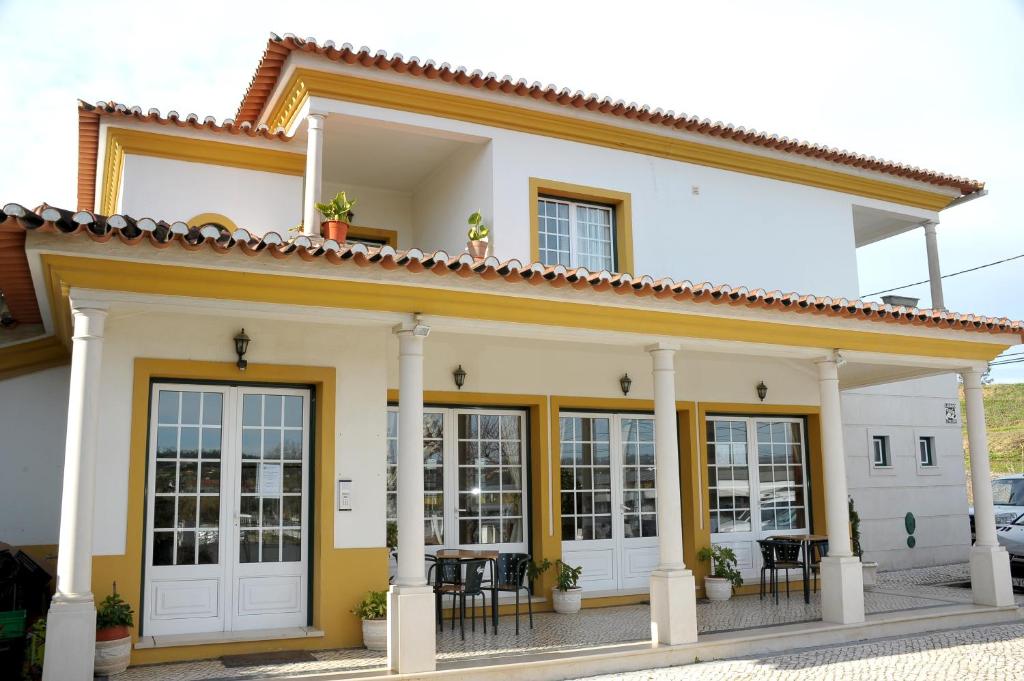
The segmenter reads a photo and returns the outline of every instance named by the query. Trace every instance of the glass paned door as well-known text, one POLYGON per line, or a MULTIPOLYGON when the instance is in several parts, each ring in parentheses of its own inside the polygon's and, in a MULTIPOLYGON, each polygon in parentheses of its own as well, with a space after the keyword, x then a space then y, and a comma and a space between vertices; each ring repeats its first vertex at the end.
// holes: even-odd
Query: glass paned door
POLYGON ((714 544, 731 547, 737 555, 738 565, 746 578, 758 578, 761 562, 757 541, 770 536, 808 533, 805 470, 805 444, 802 420, 793 418, 763 418, 729 417, 708 417, 705 429, 711 539, 714 544))
POLYGON ((589 591, 608 591, 647 587, 650 573, 657 563, 657 495, 655 483, 654 420, 646 415, 575 414, 563 414, 559 421, 560 438, 561 524, 564 561, 584 567, 581 585, 589 591))
POLYGON ((309 400, 308 391, 163 384, 153 386, 147 484, 145 593, 143 631, 146 635, 207 632, 251 628, 269 628, 305 624, 307 491, 309 400))

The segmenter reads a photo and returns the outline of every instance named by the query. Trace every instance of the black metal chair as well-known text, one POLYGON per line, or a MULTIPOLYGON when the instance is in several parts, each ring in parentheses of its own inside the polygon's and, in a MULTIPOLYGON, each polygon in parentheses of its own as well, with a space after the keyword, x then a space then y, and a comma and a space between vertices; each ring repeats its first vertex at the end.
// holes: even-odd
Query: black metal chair
POLYGON ((817 594, 819 576, 821 568, 821 559, 828 555, 828 541, 811 542, 809 555, 810 561, 810 570, 813 576, 813 590, 817 594))
POLYGON ((439 630, 443 630, 443 619, 442 614, 444 595, 452 595, 452 603, 453 615, 459 592, 454 587, 461 585, 462 579, 461 562, 457 559, 440 559, 428 554, 425 559, 432 562, 427 571, 427 582, 432 583, 435 597, 435 614, 439 630))
POLYGON ((770 541, 766 540, 758 540, 757 542, 761 552, 762 562, 760 573, 760 587, 759 598, 763 600, 765 593, 765 574, 768 573, 770 579, 768 592, 770 596, 775 593, 775 587, 774 578, 775 574, 774 569, 775 553, 770 541))
POLYGON ((778 603, 779 597, 778 572, 784 572, 787 586, 787 599, 790 595, 789 570, 803 570, 801 555, 802 544, 798 541, 779 540, 759 540, 758 543, 761 548, 762 554, 761 585, 761 595, 763 599, 764 589, 764 575, 767 570, 770 574, 770 582, 771 592, 775 597, 776 603, 778 603))
MULTIPOLYGON (((484 634, 487 630, 486 592, 483 587, 484 575, 488 562, 483 559, 466 561, 464 582, 456 583, 446 583, 441 585, 439 591, 442 596, 448 594, 453 595, 452 624, 454 630, 454 620, 455 616, 454 607, 456 598, 459 605, 459 615, 461 638, 465 638, 466 597, 472 598, 472 605, 471 620, 472 630, 475 631, 476 599, 479 595, 482 602, 482 617, 484 634)), ((439 567, 449 561, 441 558, 438 562, 439 567)))
POLYGON ((530 589, 526 579, 531 556, 525 553, 504 553, 499 554, 496 565, 496 583, 495 587, 498 592, 515 593, 516 636, 519 632, 520 592, 525 591, 528 609, 530 629, 533 629, 532 604, 530 589))

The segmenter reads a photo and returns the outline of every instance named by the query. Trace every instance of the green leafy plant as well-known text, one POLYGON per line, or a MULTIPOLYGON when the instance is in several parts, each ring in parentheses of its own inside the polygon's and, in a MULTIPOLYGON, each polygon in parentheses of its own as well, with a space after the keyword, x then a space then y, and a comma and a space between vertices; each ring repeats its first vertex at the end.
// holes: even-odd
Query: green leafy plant
POLYGON ((316 207, 323 217, 325 221, 347 221, 352 208, 356 205, 356 199, 349 200, 346 195, 346 192, 342 191, 337 194, 332 200, 326 203, 316 203, 316 207))
POLYGON ((552 567, 556 567, 556 588, 561 591, 567 591, 576 588, 579 579, 582 572, 582 567, 574 567, 569 565, 558 559, 553 563, 546 558, 539 563, 530 562, 527 566, 527 577, 532 582, 541 576, 552 567))
POLYGON ((26 635, 28 647, 23 674, 24 679, 34 680, 42 678, 42 671, 45 654, 46 619, 42 616, 31 626, 26 635))
POLYGON ((736 569, 737 561, 734 551, 730 548, 714 545, 710 547, 703 547, 697 554, 698 559, 703 562, 710 562, 712 571, 711 577, 726 579, 731 583, 734 589, 744 584, 740 571, 736 569))
POLYGON ((134 627, 133 617, 134 613, 130 605, 122 599, 117 590, 115 581, 112 593, 102 600, 97 609, 96 625, 98 630, 115 627, 134 627))
POLYGON ((489 228, 483 221, 483 217, 479 211, 475 211, 469 216, 468 221, 470 228, 467 233, 470 241, 477 241, 486 238, 489 234, 489 228))
POLYGON ((388 548, 396 548, 398 544, 398 537, 397 522, 393 521, 388 521, 386 528, 386 544, 388 548))
POLYGON ((378 620, 387 618, 387 591, 370 591, 350 612, 363 620, 378 620))
POLYGON ((851 543, 851 548, 854 555, 863 560, 863 552, 861 544, 860 519, 858 512, 856 511, 854 501, 852 497, 848 497, 848 510, 850 527, 851 543))

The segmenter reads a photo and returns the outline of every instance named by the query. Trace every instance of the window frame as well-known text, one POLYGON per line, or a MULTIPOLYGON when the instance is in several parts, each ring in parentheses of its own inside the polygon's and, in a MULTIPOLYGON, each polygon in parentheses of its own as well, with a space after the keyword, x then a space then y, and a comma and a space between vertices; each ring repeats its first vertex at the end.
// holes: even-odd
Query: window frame
MULTIPOLYGON (((618 247, 616 235, 616 218, 614 206, 595 202, 569 199, 545 194, 540 194, 537 199, 538 225, 538 244, 540 236, 540 219, 539 202, 544 201, 567 206, 568 210, 568 263, 545 263, 551 266, 559 264, 569 268, 584 267, 590 271, 600 271, 606 269, 611 272, 616 271, 618 260, 618 247), (580 264, 580 250, 578 246, 580 239, 580 224, 577 208, 590 208, 608 212, 609 216, 610 236, 611 266, 607 268, 590 268, 580 264)), ((540 251, 549 249, 542 249, 538 246, 538 261, 543 262, 540 258, 540 251)))
POLYGON ((918 445, 918 466, 925 468, 932 468, 937 466, 935 450, 935 437, 930 435, 920 435, 917 437, 918 445), (926 445, 923 449, 921 445, 926 445), (923 456, 927 453, 927 457, 923 456))
MULTIPOLYGON (((574 184, 559 181, 530 177, 529 182, 529 212, 531 223, 530 246, 532 262, 540 262, 540 242, 538 201, 542 198, 558 201, 588 205, 612 209, 613 253, 613 273, 634 273, 632 224, 631 219, 631 195, 626 192, 574 184)), ((559 263, 566 267, 571 267, 566 263, 559 263)))
POLYGON ((872 467, 876 468, 887 469, 893 467, 890 436, 874 434, 870 436, 871 448, 870 452, 872 467), (878 446, 880 443, 882 447, 882 464, 878 460, 878 446))

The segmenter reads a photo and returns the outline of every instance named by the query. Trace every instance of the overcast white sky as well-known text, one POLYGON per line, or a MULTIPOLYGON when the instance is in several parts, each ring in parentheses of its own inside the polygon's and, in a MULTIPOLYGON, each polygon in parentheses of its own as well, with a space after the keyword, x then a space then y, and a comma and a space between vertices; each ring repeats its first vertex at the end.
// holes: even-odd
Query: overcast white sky
MULTIPOLYGON (((76 98, 103 100, 223 118, 233 116, 271 31, 334 40, 516 76, 724 121, 987 181, 990 196, 943 213, 939 236, 943 272, 949 273, 1024 252, 1024 223, 1020 211, 1024 169, 1024 0, 792 2, 788 1, 564 2, 385 2, 217 3, 0 0, 0 90, 6 97, 0 126, 6 149, 0 168, 0 202, 75 204, 76 98)), ((1024 318, 1024 260, 945 280, 946 303, 949 309, 1024 318)), ((928 278, 923 235, 920 230, 859 250, 861 294, 928 278)), ((994 370, 998 381, 1024 381, 1023 363, 994 370)), ((928 302, 927 285, 903 292, 928 302)))

